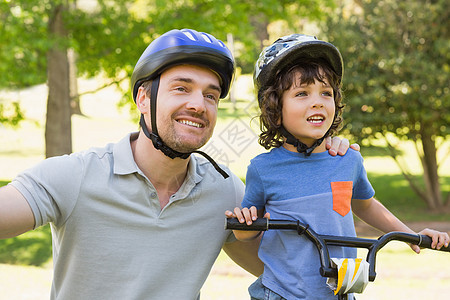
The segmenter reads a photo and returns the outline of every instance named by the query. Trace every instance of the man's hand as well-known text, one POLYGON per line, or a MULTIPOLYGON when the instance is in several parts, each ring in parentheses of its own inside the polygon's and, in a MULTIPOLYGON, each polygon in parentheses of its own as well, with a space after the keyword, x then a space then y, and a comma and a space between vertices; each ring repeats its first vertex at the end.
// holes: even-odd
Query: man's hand
POLYGON ((352 150, 360 151, 360 145, 356 144, 349 145, 349 143, 348 139, 344 138, 342 139, 338 137, 327 137, 325 141, 326 141, 326 148, 329 152, 329 154, 333 156, 340 155, 342 156, 346 154, 347 150, 350 148, 354 149, 352 150))

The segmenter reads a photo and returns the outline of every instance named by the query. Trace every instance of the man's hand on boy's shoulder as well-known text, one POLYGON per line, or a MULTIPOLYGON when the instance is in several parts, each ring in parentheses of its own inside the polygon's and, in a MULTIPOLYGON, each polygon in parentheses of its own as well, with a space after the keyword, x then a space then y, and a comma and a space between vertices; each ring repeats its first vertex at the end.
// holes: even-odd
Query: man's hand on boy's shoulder
POLYGON ((331 138, 332 137, 327 137, 325 141, 326 141, 326 148, 332 156, 341 155, 345 155, 349 148, 352 148, 353 150, 360 151, 360 147, 358 144, 354 144, 350 145, 348 139, 344 138, 335 137, 331 138))

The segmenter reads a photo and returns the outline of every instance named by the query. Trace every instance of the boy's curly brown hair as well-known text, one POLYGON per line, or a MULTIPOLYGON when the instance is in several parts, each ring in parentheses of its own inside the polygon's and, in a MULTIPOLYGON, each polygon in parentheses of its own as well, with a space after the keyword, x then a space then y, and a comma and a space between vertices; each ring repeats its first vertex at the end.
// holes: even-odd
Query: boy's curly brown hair
POLYGON ((338 133, 343 124, 342 112, 345 105, 340 102, 342 102, 341 79, 332 69, 326 60, 316 58, 312 59, 302 59, 301 62, 287 68, 279 70, 276 75, 273 85, 262 88, 258 91, 258 99, 261 112, 259 117, 260 119, 260 128, 262 132, 259 136, 259 144, 268 150, 273 147, 279 147, 283 144, 285 139, 280 130, 282 118, 282 97, 283 93, 291 88, 295 84, 313 84, 315 80, 322 82, 326 79, 333 89, 335 105, 335 118, 327 136, 332 136, 338 133), (295 83, 297 73, 301 73, 300 82, 295 83))

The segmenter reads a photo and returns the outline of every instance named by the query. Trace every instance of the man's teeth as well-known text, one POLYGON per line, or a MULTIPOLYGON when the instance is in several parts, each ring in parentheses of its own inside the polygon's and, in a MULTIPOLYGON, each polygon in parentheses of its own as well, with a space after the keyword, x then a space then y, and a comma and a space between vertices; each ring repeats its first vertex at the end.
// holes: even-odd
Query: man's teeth
POLYGON ((201 124, 194 122, 186 120, 181 120, 177 122, 179 122, 179 123, 195 127, 200 128, 204 127, 201 125, 203 124, 201 124))
POLYGON ((324 119, 323 117, 319 116, 311 116, 313 117, 309 117, 307 120, 312 123, 319 123, 323 121, 324 119))

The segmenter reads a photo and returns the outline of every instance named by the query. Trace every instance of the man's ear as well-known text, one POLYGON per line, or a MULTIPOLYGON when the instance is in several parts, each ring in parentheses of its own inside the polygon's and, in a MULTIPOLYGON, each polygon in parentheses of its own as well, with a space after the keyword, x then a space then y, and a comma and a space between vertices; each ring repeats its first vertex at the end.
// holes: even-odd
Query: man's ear
POLYGON ((138 92, 136 98, 136 104, 138 109, 142 114, 147 113, 148 113, 148 109, 149 101, 150 100, 146 95, 146 90, 141 86, 140 88, 139 86, 138 92))

